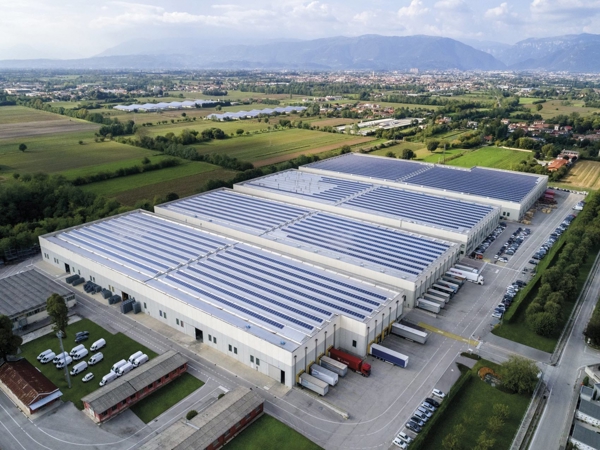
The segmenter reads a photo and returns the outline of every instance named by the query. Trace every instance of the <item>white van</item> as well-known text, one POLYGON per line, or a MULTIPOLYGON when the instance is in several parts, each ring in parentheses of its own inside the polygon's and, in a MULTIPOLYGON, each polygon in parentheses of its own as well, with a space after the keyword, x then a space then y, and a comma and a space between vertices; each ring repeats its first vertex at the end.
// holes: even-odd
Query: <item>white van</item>
POLYGON ((128 362, 132 364, 135 360, 143 355, 143 352, 141 351, 137 351, 129 357, 128 362))
POLYGON ((89 365, 94 365, 103 360, 103 354, 104 353, 100 352, 93 355, 88 362, 89 365))
POLYGON ((96 351, 102 348, 106 345, 106 342, 104 338, 101 338, 93 343, 90 348, 91 351, 96 351))
POLYGON ((80 344, 73 348, 69 353, 70 356, 73 356, 77 354, 80 350, 85 349, 85 346, 82 344, 80 344))
POLYGON ((128 362, 123 359, 119 361, 112 366, 111 371, 112 372, 116 374, 119 367, 120 367, 126 364, 128 362))
POLYGON ((68 356, 66 356, 66 359, 61 359, 57 364, 56 362, 56 367, 57 369, 61 369, 65 367, 65 365, 67 366, 71 364, 73 361, 72 357, 68 356))
POLYGON ((88 364, 84 361, 77 363, 72 369, 70 372, 70 375, 74 376, 82 372, 88 368, 88 364))
POLYGON ((77 360, 81 360, 81 359, 86 357, 89 353, 87 349, 86 348, 82 348, 84 349, 80 349, 74 356, 73 354, 73 359, 77 361, 77 360))
POLYGON ((62 360, 68 356, 69 356, 67 352, 63 352, 63 353, 58 354, 53 358, 52 362, 55 364, 62 360))
POLYGON ((117 377, 116 373, 112 372, 110 372, 110 373, 104 376, 101 380, 99 384, 101 386, 103 386, 117 379, 117 377))
POLYGON ((51 361, 56 357, 55 353, 51 351, 51 352, 45 355, 40 361, 43 364, 45 364, 51 361))
POLYGON ((47 354, 52 353, 52 350, 50 349, 44 351, 37 356, 37 360, 40 361, 44 358, 47 354))
POLYGON ((143 354, 143 355, 135 359, 132 364, 133 364, 133 366, 137 368, 138 367, 143 364, 149 360, 148 356, 145 354, 143 354))
POLYGON ((126 374, 132 370, 134 369, 134 368, 133 364, 129 363, 127 363, 119 367, 116 372, 118 377, 120 377, 125 374, 126 374))

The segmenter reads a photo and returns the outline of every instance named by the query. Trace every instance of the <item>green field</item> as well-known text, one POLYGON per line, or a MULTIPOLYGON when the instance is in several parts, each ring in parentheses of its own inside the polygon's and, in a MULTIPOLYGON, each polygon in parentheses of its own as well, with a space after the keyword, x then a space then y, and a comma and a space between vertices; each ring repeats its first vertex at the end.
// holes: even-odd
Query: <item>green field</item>
POLYGON ((467 150, 461 149, 452 149, 444 151, 446 152, 441 151, 437 151, 432 153, 427 150, 427 155, 419 159, 419 161, 430 163, 439 164, 447 164, 452 164, 453 161, 447 159, 455 155, 468 152, 467 150))
POLYGON ((542 98, 530 97, 519 97, 519 104, 524 105, 530 105, 534 103, 536 101, 543 100, 542 98))
MULTIPOLYGON (((73 341, 75 332, 86 330, 90 332, 89 339, 83 343, 88 348, 95 341, 101 338, 106 339, 106 346, 100 351, 104 354, 104 359, 81 374, 71 377, 72 388, 69 390, 64 374, 64 370, 58 370, 52 363, 42 364, 37 361, 36 357, 42 352, 50 348, 56 353, 60 353, 60 348, 58 340, 53 333, 41 337, 25 344, 21 348, 22 352, 20 356, 24 357, 37 368, 57 386, 63 392, 62 401, 72 401, 78 409, 83 409, 81 398, 89 394, 99 388, 98 384, 102 377, 109 372, 113 364, 122 359, 128 359, 130 355, 139 350, 147 354, 149 358, 154 358, 157 354, 121 333, 112 334, 88 319, 83 319, 67 326, 67 338, 63 340, 64 348, 67 353, 76 345, 73 341), (84 384, 80 379, 89 372, 94 373, 94 379, 84 384)), ((90 355, 83 360, 89 360, 90 355)))
POLYGON ((470 167, 477 166, 501 169, 511 170, 518 165, 521 161, 526 160, 528 156, 533 155, 533 152, 523 151, 511 150, 490 146, 467 152, 465 155, 447 162, 448 165, 463 167, 470 167))
POLYGON ((289 450, 321 450, 319 446, 288 426, 269 415, 264 414, 250 425, 231 441, 227 443, 226 449, 231 450, 278 450, 282 449, 289 450))
POLYGON ((443 449, 442 441, 449 434, 453 433, 454 428, 459 424, 463 425, 465 432, 459 440, 460 448, 471 449, 476 447, 477 440, 482 431, 486 430, 488 421, 493 414, 493 404, 506 404, 509 408, 509 416, 498 433, 492 436, 496 442, 492 449, 508 449, 518 429, 524 414, 530 402, 530 396, 513 394, 491 386, 480 379, 477 374, 480 367, 489 367, 497 371, 498 365, 481 359, 475 366, 459 392, 454 397, 442 416, 437 419, 435 426, 425 439, 422 449, 443 449))
POLYGON ((565 105, 562 100, 549 100, 542 104, 542 109, 537 112, 537 105, 531 104, 524 104, 524 106, 530 109, 533 114, 540 114, 544 120, 560 115, 570 115, 573 113, 577 113, 583 116, 588 116, 596 112, 600 112, 600 108, 587 108, 583 106, 585 104, 581 101, 573 101, 569 104, 565 105))
POLYGON ((119 143, 114 141, 94 142, 92 132, 79 132, 66 134, 50 135, 24 139, 6 139, 0 140, 0 176, 14 172, 22 173, 31 173, 40 172, 53 173, 85 167, 95 166, 118 161, 136 159, 151 155, 150 151, 140 148, 119 143), (18 151, 18 146, 23 141, 28 147, 25 152, 18 151), (81 139, 85 143, 82 145, 78 144, 81 139))
POLYGON ((219 128, 228 134, 234 133, 239 129, 251 132, 259 130, 267 131, 268 127, 272 127, 277 123, 279 119, 270 119, 271 123, 269 124, 252 120, 227 121, 223 122, 202 119, 197 121, 187 122, 183 121, 165 125, 155 125, 150 127, 146 127, 149 136, 153 136, 164 135, 171 132, 178 136, 184 129, 200 131, 211 128, 219 128))
POLYGON ((204 385, 202 381, 188 373, 184 373, 183 375, 134 405, 130 408, 144 423, 148 423, 173 406, 204 385))
POLYGON ((0 109, 0 125, 28 122, 33 122, 57 120, 65 119, 63 116, 22 106, 2 106, 0 109))
MULTIPOLYGON (((121 168, 136 166, 141 166, 143 158, 134 158, 130 159, 117 161, 74 169, 58 172, 58 174, 65 176, 67 179, 72 180, 78 177, 83 177, 103 172, 114 172, 121 168)), ((158 153, 151 153, 147 151, 147 157, 152 164, 158 163, 162 160, 167 159, 177 159, 184 163, 188 162, 178 158, 158 153)))

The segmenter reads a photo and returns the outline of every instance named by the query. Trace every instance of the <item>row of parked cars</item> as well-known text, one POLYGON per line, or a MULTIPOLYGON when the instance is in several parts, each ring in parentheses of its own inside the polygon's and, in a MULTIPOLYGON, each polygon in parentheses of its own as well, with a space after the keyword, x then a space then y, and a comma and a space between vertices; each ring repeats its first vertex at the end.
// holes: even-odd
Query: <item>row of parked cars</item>
MULTIPOLYGON (((445 393, 437 389, 433 389, 431 397, 426 398, 416 410, 406 424, 406 428, 418 434, 440 405, 440 403, 432 397, 437 397, 440 401, 445 397, 445 393)), ((405 449, 409 446, 413 439, 404 432, 400 432, 393 440, 393 444, 400 448, 405 449)))
POLYGON ((550 235, 547 240, 533 256, 529 263, 533 265, 537 265, 541 259, 543 259, 558 239, 563 232, 567 229, 576 216, 572 215, 568 215, 565 219, 550 235))
POLYGON ((123 359, 119 361, 113 365, 110 372, 102 378, 99 384, 101 387, 111 382, 147 362, 150 358, 146 354, 141 351, 137 351, 131 355, 127 360, 123 359))
POLYGON ((476 249, 471 255, 472 258, 479 259, 483 258, 483 254, 489 247, 506 228, 506 223, 501 221, 498 226, 476 249))
POLYGON ((506 311, 511 305, 516 295, 519 290, 526 286, 527 282, 521 280, 517 280, 508 286, 501 302, 495 308, 492 317, 496 318, 501 319, 506 311))
POLYGON ((531 233, 531 230, 528 228, 522 229, 524 228, 519 227, 510 237, 506 243, 502 246, 494 257, 495 260, 506 263, 508 259, 505 255, 509 256, 513 256, 524 241, 531 233))

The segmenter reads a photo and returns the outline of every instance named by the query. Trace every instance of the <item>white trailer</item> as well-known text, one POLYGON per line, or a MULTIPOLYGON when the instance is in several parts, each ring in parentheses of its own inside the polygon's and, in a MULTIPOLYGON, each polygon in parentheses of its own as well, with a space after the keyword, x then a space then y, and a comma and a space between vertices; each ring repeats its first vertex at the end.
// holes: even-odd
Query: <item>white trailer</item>
POLYGON ((441 308, 439 304, 426 300, 422 298, 418 298, 416 302, 417 307, 437 314, 440 312, 441 308))
POLYGON ((431 288, 442 292, 448 294, 451 298, 455 295, 455 290, 440 283, 436 283, 431 286, 431 288))
POLYGON ((428 293, 424 293, 423 296, 424 299, 435 303, 440 305, 440 308, 444 309, 446 304, 446 303, 445 299, 439 297, 428 293))
POLYGON ((329 370, 317 364, 312 364, 310 370, 311 368, 310 372, 312 376, 321 380, 327 383, 331 386, 337 385, 338 381, 338 375, 332 371, 329 370))
POLYGON ((318 379, 304 372, 299 378, 299 384, 304 387, 311 390, 319 395, 324 396, 328 393, 329 385, 325 382, 318 379))
POLYGON ((465 281, 463 277, 458 277, 448 272, 447 271, 443 277, 443 280, 457 285, 461 288, 463 286, 465 281))
POLYGON ((338 374, 338 376, 343 377, 347 374, 348 370, 348 366, 341 362, 333 359, 327 356, 322 356, 320 360, 320 365, 325 368, 333 372, 338 374))
POLYGON ((435 289, 433 287, 427 290, 428 293, 434 296, 442 299, 447 303, 450 301, 451 297, 448 293, 435 289))
POLYGON ((405 325, 400 323, 393 323, 392 326, 391 333, 404 338, 421 344, 426 344, 428 337, 428 333, 405 325))
POLYGON ((446 287, 453 290, 456 294, 461 286, 457 283, 455 283, 443 277, 439 280, 436 283, 446 287))
POLYGON ((453 267, 449 269, 447 273, 458 278, 463 278, 468 281, 474 283, 482 285, 484 284, 484 277, 475 273, 459 269, 453 267))
POLYGON ((467 271, 472 273, 479 274, 480 272, 478 269, 468 265, 462 264, 455 264, 454 267, 458 268, 458 269, 467 271))

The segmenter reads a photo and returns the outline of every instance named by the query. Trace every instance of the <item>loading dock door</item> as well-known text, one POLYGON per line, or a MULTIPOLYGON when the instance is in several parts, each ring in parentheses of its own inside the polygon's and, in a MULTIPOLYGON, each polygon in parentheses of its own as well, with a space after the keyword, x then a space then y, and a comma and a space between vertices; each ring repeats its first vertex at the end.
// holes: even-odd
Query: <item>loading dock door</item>
POLYGON ((281 384, 284 384, 285 386, 285 372, 286 371, 282 370, 280 372, 280 380, 281 384))
POLYGON ((65 262, 65 269, 66 273, 70 273, 70 268, 69 264, 66 264, 65 262))
POLYGON ((197 328, 195 328, 195 336, 197 341, 203 342, 203 331, 197 328))

